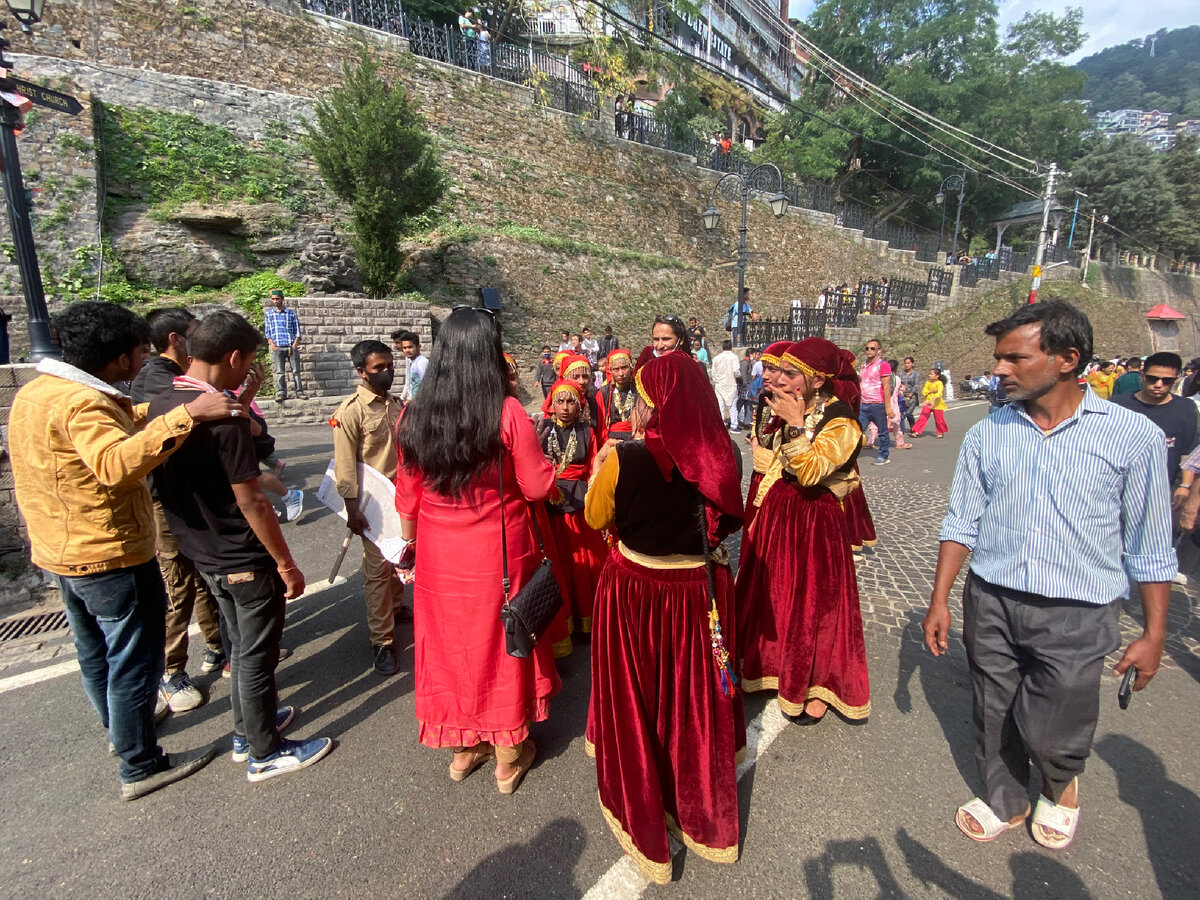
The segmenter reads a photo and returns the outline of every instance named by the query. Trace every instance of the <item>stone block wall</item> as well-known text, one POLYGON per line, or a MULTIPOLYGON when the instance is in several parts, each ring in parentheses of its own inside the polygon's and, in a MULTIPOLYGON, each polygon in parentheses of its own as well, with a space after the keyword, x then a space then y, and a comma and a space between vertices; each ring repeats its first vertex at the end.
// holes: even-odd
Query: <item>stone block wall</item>
MULTIPOLYGON (((359 381, 350 362, 350 350, 361 340, 376 338, 391 347, 390 333, 400 328, 417 332, 426 351, 432 343, 431 322, 428 305, 409 301, 360 299, 338 297, 298 297, 287 301, 297 312, 303 331, 301 347, 301 384, 310 397, 339 399, 354 391, 359 381)), ((395 392, 403 388, 403 360, 397 359, 395 392)))

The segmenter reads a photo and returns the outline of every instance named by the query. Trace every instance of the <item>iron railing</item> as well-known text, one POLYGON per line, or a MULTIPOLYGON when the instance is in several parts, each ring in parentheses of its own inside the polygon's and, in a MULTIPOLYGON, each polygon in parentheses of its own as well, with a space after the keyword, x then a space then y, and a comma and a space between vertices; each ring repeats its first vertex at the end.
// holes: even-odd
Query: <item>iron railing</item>
POLYGON ((813 307, 793 306, 791 313, 792 336, 793 341, 801 340, 807 337, 819 337, 824 338, 827 320, 827 314, 825 309, 818 309, 813 307))
POLYGON ((798 341, 808 337, 824 337, 829 317, 827 310, 823 308, 793 306, 789 319, 779 320, 764 318, 746 322, 744 328, 746 346, 761 349, 777 341, 798 341))
POLYGON ((933 266, 929 268, 927 293, 939 296, 949 296, 954 282, 954 271, 937 266, 933 266))
POLYGON ((564 58, 506 41, 496 43, 463 34, 458 28, 407 17, 402 13, 400 0, 301 0, 304 7, 314 12, 334 16, 368 27, 405 36, 414 55, 478 72, 512 83, 532 88, 537 104, 582 116, 597 117, 600 109, 600 95, 585 74, 574 67, 564 58))
POLYGON ((890 309, 924 310, 927 306, 929 287, 926 283, 902 280, 893 280, 887 286, 887 304, 890 309))

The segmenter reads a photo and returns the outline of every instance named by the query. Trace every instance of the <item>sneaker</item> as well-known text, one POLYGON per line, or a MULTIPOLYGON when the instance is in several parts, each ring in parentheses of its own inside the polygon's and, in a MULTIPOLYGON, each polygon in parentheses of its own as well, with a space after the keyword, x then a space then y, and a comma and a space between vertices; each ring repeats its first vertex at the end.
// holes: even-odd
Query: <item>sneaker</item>
POLYGON ((247 765, 247 781, 256 782, 297 771, 316 763, 327 755, 332 748, 332 738, 317 738, 300 741, 295 741, 283 738, 274 753, 261 759, 250 756, 247 765))
POLYGON ((276 404, 283 404, 287 399, 285 395, 276 395, 274 399, 276 404))
POLYGON ((160 691, 160 698, 165 701, 172 712, 182 712, 194 709, 204 704, 204 698, 200 691, 194 686, 185 672, 181 671, 170 676, 164 676, 160 691))
POLYGON ((222 668, 221 675, 222 679, 231 679, 231 663, 227 658, 222 668))
MULTIPOLYGON (((245 736, 234 734, 232 741, 232 748, 231 759, 237 763, 247 762, 250 755, 249 739, 245 736)), ((281 735, 293 721, 295 712, 294 707, 286 706, 277 709, 276 722, 276 729, 281 735)))
POLYGON ((373 646, 374 655, 373 662, 374 671, 385 677, 394 675, 398 670, 398 660, 394 646, 390 645, 373 646))
POLYGON ((218 649, 206 648, 200 670, 204 673, 211 673, 223 667, 226 662, 226 657, 222 649, 218 649))
POLYGON ((155 727, 158 727, 167 718, 171 711, 169 704, 163 699, 161 690, 156 698, 156 705, 154 719, 155 727))
POLYGON ((286 521, 291 522, 296 520, 300 515, 303 510, 303 502, 304 496, 302 491, 293 489, 288 491, 284 496, 285 511, 286 521))
POLYGON ((183 753, 166 753, 166 767, 161 770, 135 782, 121 783, 121 800, 128 801, 137 799, 168 785, 187 777, 207 765, 215 756, 217 751, 214 745, 209 747, 183 753))
POLYGON ((890 458, 877 457, 873 462, 872 465, 881 466, 890 464, 890 458))

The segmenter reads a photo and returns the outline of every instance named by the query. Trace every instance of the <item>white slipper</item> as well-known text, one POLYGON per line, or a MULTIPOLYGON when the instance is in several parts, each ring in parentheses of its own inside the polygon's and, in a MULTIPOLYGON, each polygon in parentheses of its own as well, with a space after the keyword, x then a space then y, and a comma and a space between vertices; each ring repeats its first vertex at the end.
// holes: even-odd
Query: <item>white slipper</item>
MULTIPOLYGON (((1032 835, 1039 844, 1050 849, 1063 849, 1071 843, 1077 828, 1080 812, 1079 808, 1069 808, 1054 803, 1040 795, 1033 817, 1032 835)), ((1078 805, 1078 783, 1076 778, 1076 802, 1078 805)))
POLYGON ((1019 822, 1008 822, 1000 819, 982 798, 977 797, 958 808, 955 818, 956 825, 966 836, 978 842, 989 842, 994 840, 1006 831, 1019 827, 1023 824, 1025 816, 1019 822), (969 815, 984 829, 982 834, 978 834, 969 829, 963 815, 969 815))

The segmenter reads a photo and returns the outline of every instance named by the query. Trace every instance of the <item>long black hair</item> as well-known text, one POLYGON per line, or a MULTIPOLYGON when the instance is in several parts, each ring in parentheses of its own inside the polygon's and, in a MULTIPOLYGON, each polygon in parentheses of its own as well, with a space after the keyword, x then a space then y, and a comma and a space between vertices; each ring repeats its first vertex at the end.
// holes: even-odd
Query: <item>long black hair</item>
POLYGON ((502 409, 507 393, 507 374, 499 332, 490 314, 480 309, 460 308, 453 311, 439 329, 427 371, 417 393, 405 411, 396 434, 405 467, 420 469, 428 489, 458 499, 469 482, 495 462, 501 445, 500 426, 502 409))

